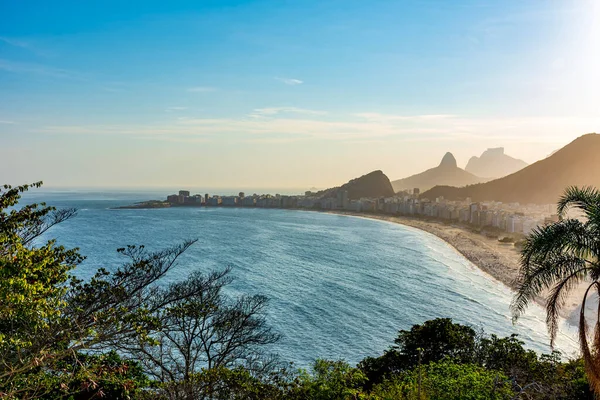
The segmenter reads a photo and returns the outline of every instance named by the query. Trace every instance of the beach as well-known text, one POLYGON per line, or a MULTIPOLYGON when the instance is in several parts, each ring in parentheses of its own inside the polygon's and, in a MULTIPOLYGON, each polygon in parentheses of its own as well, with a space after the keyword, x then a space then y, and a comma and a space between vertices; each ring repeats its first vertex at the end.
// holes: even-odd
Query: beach
MULTIPOLYGON (((520 253, 512 243, 501 243, 495 238, 487 237, 478 233, 469 231, 463 227, 453 224, 446 224, 438 221, 426 220, 403 216, 396 216, 336 211, 331 212, 336 214, 375 219, 400 224, 419 229, 432 234, 443 240, 449 244, 477 267, 497 280, 514 290, 517 290, 517 281, 520 265, 520 253)), ((585 287, 580 286, 572 291, 566 299, 561 315, 571 323, 578 324, 579 310, 585 287)), ((535 301, 545 307, 545 296, 540 296, 535 301)))

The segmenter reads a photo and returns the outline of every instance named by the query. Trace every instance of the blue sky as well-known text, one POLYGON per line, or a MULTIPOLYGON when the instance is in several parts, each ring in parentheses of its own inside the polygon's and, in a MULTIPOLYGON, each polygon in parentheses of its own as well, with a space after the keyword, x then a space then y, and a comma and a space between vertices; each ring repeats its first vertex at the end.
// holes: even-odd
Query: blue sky
POLYGON ((462 165, 488 147, 505 146, 507 153, 532 163, 584 133, 600 130, 600 82, 593 66, 598 64, 600 9, 594 0, 560 1, 188 1, 0 1, 0 180, 13 184, 42 179, 50 186, 89 186, 298 187, 327 187, 379 168, 394 180, 436 165, 446 151, 452 151, 462 165))

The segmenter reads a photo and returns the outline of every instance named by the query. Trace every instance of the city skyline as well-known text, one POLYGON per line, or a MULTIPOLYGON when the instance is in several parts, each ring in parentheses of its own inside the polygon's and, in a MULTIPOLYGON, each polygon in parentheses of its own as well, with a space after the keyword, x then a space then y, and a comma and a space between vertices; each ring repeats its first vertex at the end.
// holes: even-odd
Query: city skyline
POLYGON ((600 80, 593 70, 600 60, 600 8, 597 2, 586 0, 575 2, 464 1, 450 4, 438 1, 416 2, 309 1, 300 3, 268 2, 150 2, 121 4, 116 2, 0 3, 0 178, 11 185, 43 179, 49 187, 207 187, 322 188, 335 186, 373 170, 381 170, 392 180, 406 177, 437 165, 447 150, 453 153, 462 169, 471 156, 478 156, 489 147, 504 147, 507 154, 533 164, 585 133, 600 131, 597 96, 600 80))

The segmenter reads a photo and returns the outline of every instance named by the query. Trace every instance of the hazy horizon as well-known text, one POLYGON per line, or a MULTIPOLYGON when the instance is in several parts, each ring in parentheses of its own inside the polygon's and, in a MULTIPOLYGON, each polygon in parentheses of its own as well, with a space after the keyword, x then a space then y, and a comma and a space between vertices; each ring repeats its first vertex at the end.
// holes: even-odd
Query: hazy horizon
POLYGON ((328 188, 375 170, 381 170, 393 181, 437 166, 445 152, 451 151, 463 169, 469 159, 492 147, 504 147, 506 154, 533 164, 583 134, 600 131, 599 100, 600 78, 595 70, 600 60, 600 3, 596 1, 420 1, 310 1, 294 3, 267 1, 185 2, 146 1, 142 4, 115 2, 0 2, 0 183, 19 184, 43 180, 46 187, 167 189, 172 188, 328 188))

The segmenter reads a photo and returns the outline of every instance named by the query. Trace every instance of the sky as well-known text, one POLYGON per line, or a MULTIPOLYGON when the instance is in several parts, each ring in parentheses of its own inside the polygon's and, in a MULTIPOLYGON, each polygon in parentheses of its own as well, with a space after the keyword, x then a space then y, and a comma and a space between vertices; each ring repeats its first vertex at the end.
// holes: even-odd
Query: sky
POLYGON ((461 167, 490 147, 504 147, 507 154, 533 163, 585 133, 600 132, 600 0, 401 1, 359 0, 196 1, 112 1, 0 1, 0 183, 18 184, 41 180, 49 187, 100 187, 323 188, 340 184, 379 168, 393 181, 437 165, 447 150, 453 153, 461 167))

